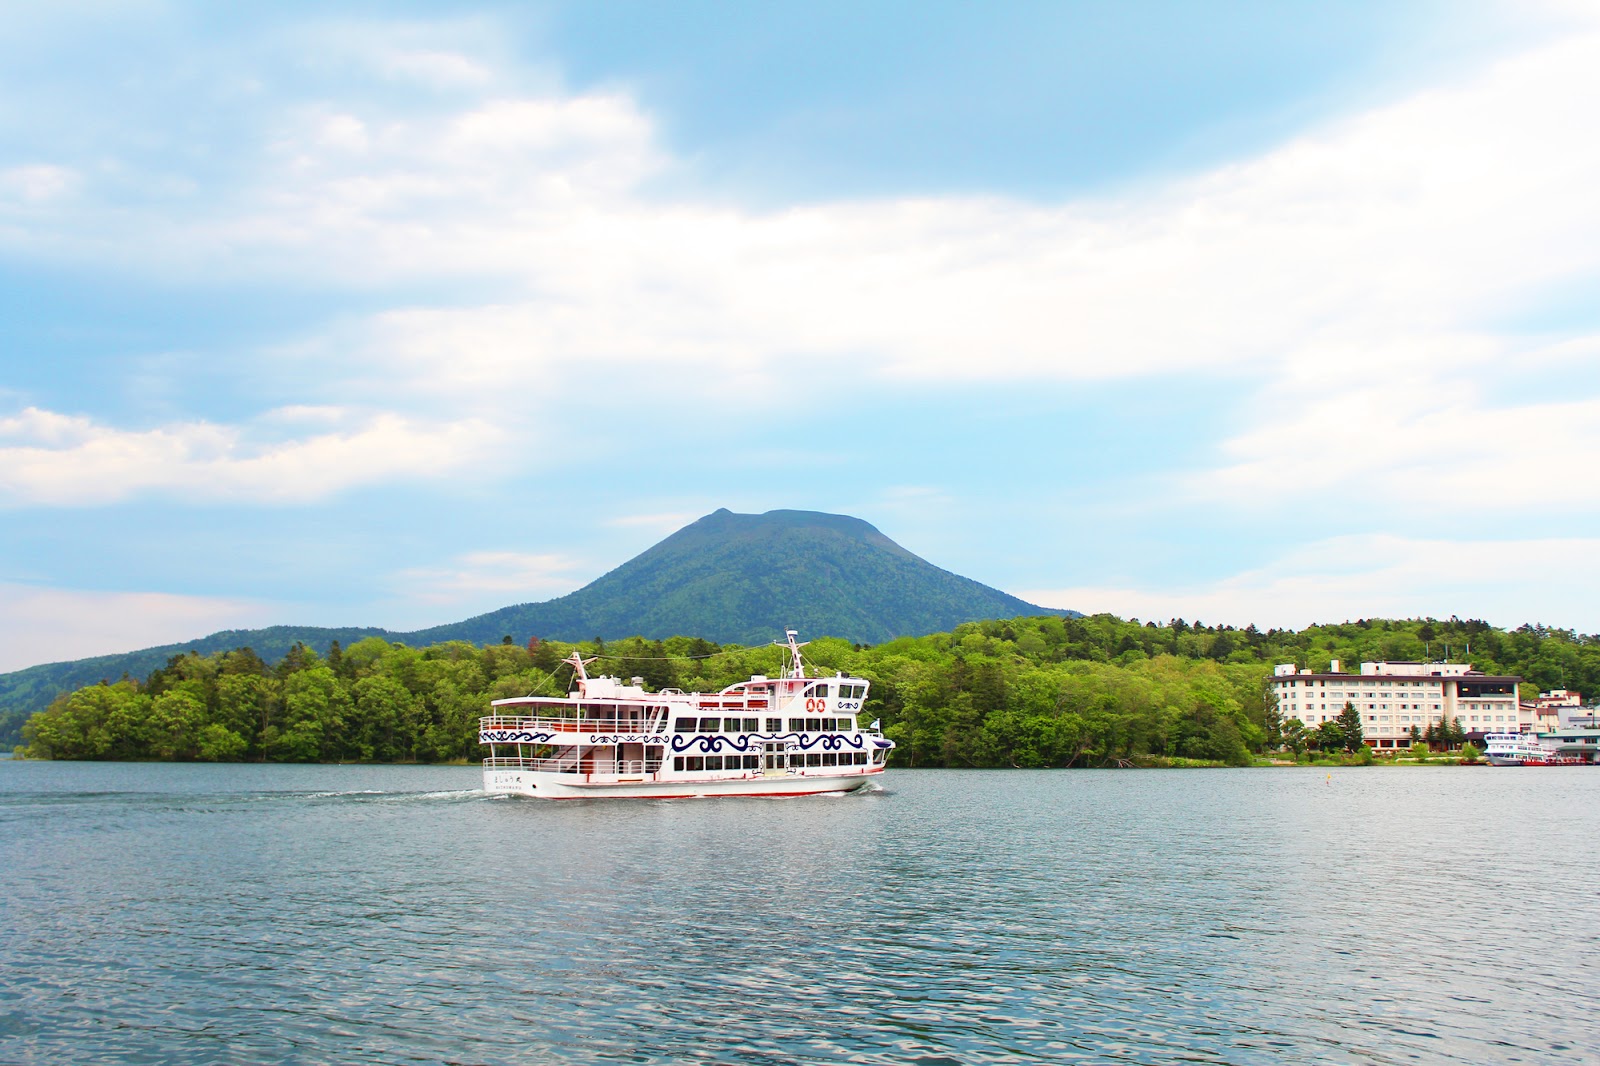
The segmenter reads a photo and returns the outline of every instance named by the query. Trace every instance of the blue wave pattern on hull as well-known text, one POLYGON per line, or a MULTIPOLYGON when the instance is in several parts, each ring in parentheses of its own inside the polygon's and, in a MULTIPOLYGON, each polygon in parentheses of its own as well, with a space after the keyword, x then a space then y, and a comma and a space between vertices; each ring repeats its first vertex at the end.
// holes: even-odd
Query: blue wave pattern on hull
POLYGON ((709 754, 729 750, 739 752, 762 752, 758 744, 791 741, 803 752, 819 746, 825 751, 837 751, 847 747, 857 750, 866 750, 865 737, 839 734, 813 734, 789 733, 785 734, 745 734, 734 737, 715 735, 671 734, 670 750, 675 754, 697 750, 709 754))
POLYGON ((552 743, 556 737, 556 733, 548 733, 525 731, 503 730, 495 730, 480 732, 480 743, 552 743))
MULTIPOLYGON (((716 753, 726 750, 740 752, 760 752, 759 744, 773 742, 791 742, 803 752, 819 747, 822 751, 867 750, 866 738, 858 735, 789 733, 785 734, 745 734, 734 737, 715 735, 683 734, 656 734, 619 736, 622 741, 633 743, 658 743, 667 739, 674 754, 697 750, 706 753, 716 753)), ((505 730, 493 730, 480 733, 480 742, 497 744, 528 743, 547 744, 557 742, 558 733, 505 730)), ((566 733, 558 735, 564 743, 593 743, 595 738, 611 739, 616 734, 594 734, 566 733)))

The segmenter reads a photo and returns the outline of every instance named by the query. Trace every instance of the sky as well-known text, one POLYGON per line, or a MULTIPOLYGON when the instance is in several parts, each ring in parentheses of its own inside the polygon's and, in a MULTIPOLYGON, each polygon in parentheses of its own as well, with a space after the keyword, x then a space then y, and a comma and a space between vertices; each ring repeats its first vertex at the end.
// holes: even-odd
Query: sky
POLYGON ((1600 2, 1394 2, 633 3, 167 3, 148 0, 0 1, 0 671, 273 624, 419 628, 576 590, 704 513, 795 508, 856 515, 931 562, 1045 606, 1268 628, 1369 617, 1465 617, 1600 630, 1600 2))

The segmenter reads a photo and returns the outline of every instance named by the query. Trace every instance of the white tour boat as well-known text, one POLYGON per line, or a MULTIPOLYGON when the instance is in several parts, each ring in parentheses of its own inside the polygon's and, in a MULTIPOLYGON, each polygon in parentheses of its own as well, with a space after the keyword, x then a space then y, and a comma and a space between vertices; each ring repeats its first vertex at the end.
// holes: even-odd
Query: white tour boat
POLYGON ((1491 766, 1544 765, 1550 761, 1552 753, 1544 747, 1536 736, 1519 733, 1490 733, 1484 735, 1485 747, 1485 758, 1491 766))
POLYGON ((776 680, 759 674, 714 694, 645 691, 639 679, 624 685, 620 678, 588 676, 584 667, 595 660, 570 657, 576 688, 566 697, 527 696, 493 701, 494 714, 480 719, 479 741, 491 748, 483 764, 485 792, 546 798, 600 797, 679 798, 710 796, 792 796, 861 789, 884 771, 888 752, 895 746, 875 728, 857 724, 870 683, 854 676, 807 677, 795 631, 788 630, 789 663, 776 680))

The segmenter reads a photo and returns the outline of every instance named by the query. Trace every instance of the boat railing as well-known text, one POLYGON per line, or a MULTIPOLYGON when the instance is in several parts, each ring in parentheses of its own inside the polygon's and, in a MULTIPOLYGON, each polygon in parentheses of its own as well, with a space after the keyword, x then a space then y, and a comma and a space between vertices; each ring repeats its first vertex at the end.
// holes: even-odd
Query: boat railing
POLYGON ((666 729, 666 717, 642 718, 602 717, 562 718, 527 716, 501 716, 480 718, 480 731, 505 731, 595 733, 664 733, 666 729))
POLYGON ((605 761, 599 762, 590 759, 567 756, 555 758, 492 757, 483 760, 484 769, 517 769, 588 776, 640 776, 659 772, 662 767, 662 759, 605 761))

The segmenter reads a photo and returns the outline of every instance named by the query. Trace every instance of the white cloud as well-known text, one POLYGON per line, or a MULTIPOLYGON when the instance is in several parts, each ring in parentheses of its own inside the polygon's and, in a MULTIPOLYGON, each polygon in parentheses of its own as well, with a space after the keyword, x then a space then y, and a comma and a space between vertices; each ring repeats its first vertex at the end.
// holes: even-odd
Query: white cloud
POLYGON ((1189 499, 1266 502, 1283 485, 1416 491, 1435 503, 1482 484, 1508 484, 1516 502, 1580 509, 1600 503, 1600 488, 1571 485, 1548 456, 1595 457, 1600 439, 1592 396, 1514 403, 1481 387, 1481 379, 1514 362, 1559 376, 1559 347, 1499 330, 1496 324, 1600 269, 1600 140, 1589 136, 1591 105, 1600 100, 1600 38, 1589 33, 1504 61, 1480 76, 1322 127, 1261 156, 1188 179, 1082 202, 1048 205, 976 197, 824 202, 760 212, 647 194, 647 181, 667 167, 648 115, 620 94, 490 99, 438 119, 353 118, 339 128, 365 145, 353 156, 312 122, 280 143, 275 200, 258 199, 220 227, 230 245, 282 251, 331 279, 483 276, 513 293, 477 306, 395 308, 348 327, 330 347, 388 378, 387 386, 461 405, 587 399, 612 367, 608 398, 692 396, 702 402, 769 393, 787 365, 804 365, 815 384, 875 373, 937 381, 1124 378, 1226 372, 1239 380, 1243 424, 1214 453, 1194 452, 1189 499))
POLYGON ((402 588, 408 601, 452 605, 482 603, 491 600, 494 609, 512 602, 539 601, 569 592, 589 579, 577 577, 584 564, 568 556, 552 553, 524 553, 501 551, 480 551, 461 555, 446 566, 408 569, 397 574, 394 582, 402 588))
POLYGON ((1193 178, 1087 201, 1044 205, 977 196, 821 202, 762 212, 649 193, 648 181, 676 165, 659 147, 654 120, 621 93, 511 95, 480 55, 427 47, 417 26, 381 32, 366 61, 383 69, 416 65, 485 72, 455 79, 483 87, 469 106, 395 113, 369 102, 320 105, 280 116, 255 184, 208 210, 144 214, 114 210, 117 186, 99 188, 103 211, 78 216, 83 233, 51 230, 63 244, 103 250, 99 234, 140 249, 145 269, 309 276, 352 285, 475 277, 520 294, 477 307, 397 309, 373 316, 366 351, 397 356, 428 394, 571 378, 591 360, 757 373, 794 358, 837 361, 833 370, 938 379, 1113 378, 1223 369, 1268 380, 1317 380, 1471 365, 1515 351, 1515 342, 1491 335, 1490 318, 1515 311, 1547 286, 1600 269, 1600 139, 1588 135, 1600 88, 1600 37, 1586 33, 1501 63, 1478 77, 1315 129, 1273 151, 1193 178))
POLYGON ((39 664, 112 654, 194 639, 223 629, 266 626, 285 619, 271 616, 269 606, 246 600, 137 592, 84 591, 0 583, 0 673, 39 664))
POLYGON ((1313 623, 1372 617, 1477 617, 1506 628, 1530 622, 1574 627, 1600 633, 1600 574, 1593 562, 1600 554, 1600 539, 1579 537, 1483 541, 1424 540, 1388 535, 1362 535, 1327 539, 1298 548, 1262 567, 1218 580, 1173 588, 1088 586, 1016 592, 1030 602, 1060 605, 1087 613, 1110 612, 1124 617, 1163 620, 1175 617, 1241 626, 1302 628, 1313 623))
MULTIPOLYGON (((202 501, 229 499, 260 503, 301 502, 323 498, 351 487, 393 479, 438 476, 486 458, 501 438, 499 429, 470 419, 449 423, 424 423, 387 412, 350 420, 336 431, 289 439, 254 439, 244 428, 204 422, 181 423, 134 431, 105 426, 87 418, 30 408, 0 421, 0 503, 96 506, 151 491, 202 501)), ((291 408, 278 413, 290 421, 305 415, 307 408, 291 408)))
POLYGON ((1349 383, 1341 389, 1310 390, 1302 396, 1286 392, 1265 409, 1259 425, 1228 440, 1222 450, 1235 462, 1196 476, 1188 487, 1199 498, 1249 501, 1264 509, 1305 502, 1304 491, 1313 489, 1323 503, 1347 502, 1354 507, 1406 505, 1462 512, 1537 508, 1550 515, 1600 507, 1600 479, 1573 474, 1600 464, 1600 398, 1546 400, 1514 406, 1495 406, 1478 388, 1441 374, 1436 380, 1424 376, 1349 383))
POLYGON ((478 88, 488 85, 493 79, 493 74, 486 66, 458 52, 431 50, 403 50, 395 49, 382 54, 379 65, 386 75, 400 79, 419 82, 439 89, 460 88, 478 88))
POLYGON ((29 204, 38 204, 57 199, 74 191, 80 184, 80 175, 72 168, 47 164, 33 164, 0 169, 0 204, 7 200, 14 200, 29 204))
POLYGON ((607 520, 606 525, 623 528, 641 528, 666 535, 675 532, 702 517, 704 513, 680 512, 666 512, 626 515, 607 520))

